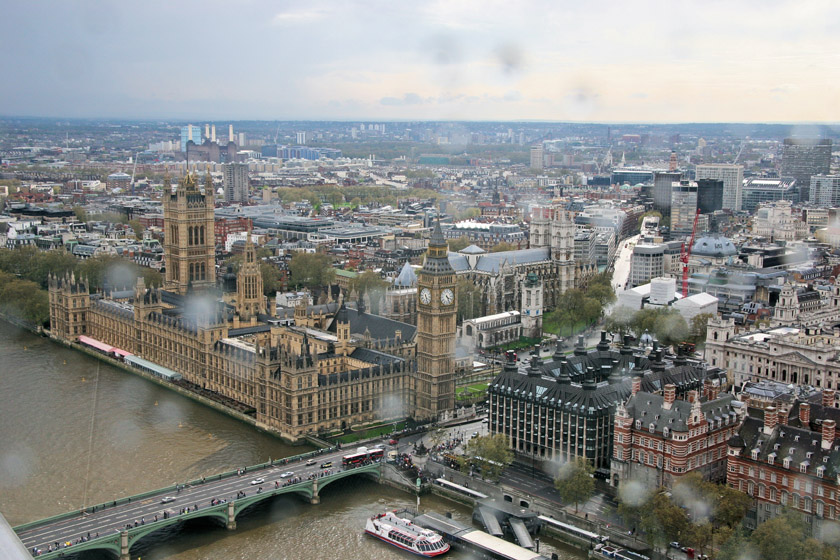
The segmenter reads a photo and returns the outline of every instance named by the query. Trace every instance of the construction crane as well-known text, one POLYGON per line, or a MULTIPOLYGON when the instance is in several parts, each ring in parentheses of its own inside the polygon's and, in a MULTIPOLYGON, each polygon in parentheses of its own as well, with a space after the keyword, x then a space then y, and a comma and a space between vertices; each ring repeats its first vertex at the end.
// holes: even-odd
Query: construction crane
POLYGON ((682 295, 684 298, 688 296, 688 275, 689 267, 688 265, 691 253, 695 240, 698 221, 701 210, 698 208, 695 215, 693 225, 691 237, 687 249, 684 241, 681 247, 681 251, 680 260, 683 264, 682 279, 682 295))

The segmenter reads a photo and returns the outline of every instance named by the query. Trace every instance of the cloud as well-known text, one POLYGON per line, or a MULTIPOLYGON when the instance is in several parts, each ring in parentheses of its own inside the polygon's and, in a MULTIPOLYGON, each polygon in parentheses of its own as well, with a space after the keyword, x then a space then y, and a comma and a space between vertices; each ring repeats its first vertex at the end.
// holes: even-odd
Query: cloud
POLYGON ((392 97, 385 97, 380 100, 381 105, 394 106, 417 105, 424 103, 425 101, 422 97, 415 93, 406 93, 402 98, 392 97))
POLYGON ((310 10, 305 10, 282 12, 275 14, 272 20, 272 23, 279 26, 296 25, 313 22, 322 19, 326 16, 326 11, 318 9, 308 9, 310 10))

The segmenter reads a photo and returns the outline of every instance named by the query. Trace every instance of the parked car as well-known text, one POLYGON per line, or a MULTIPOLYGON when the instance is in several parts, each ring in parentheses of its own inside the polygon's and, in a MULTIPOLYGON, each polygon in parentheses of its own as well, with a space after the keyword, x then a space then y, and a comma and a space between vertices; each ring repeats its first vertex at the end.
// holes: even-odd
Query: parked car
POLYGON ((674 541, 669 543, 669 546, 673 548, 679 549, 681 548, 681 544, 680 546, 679 542, 674 541))

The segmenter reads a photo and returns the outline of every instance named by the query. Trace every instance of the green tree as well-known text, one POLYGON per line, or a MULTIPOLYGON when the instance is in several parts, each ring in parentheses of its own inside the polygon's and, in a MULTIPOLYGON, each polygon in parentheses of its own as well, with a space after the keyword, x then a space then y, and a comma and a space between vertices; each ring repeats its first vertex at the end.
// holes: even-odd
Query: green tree
POLYGON ((335 276, 335 270, 332 266, 332 260, 329 255, 322 253, 312 253, 298 252, 292 258, 289 264, 289 268, 291 275, 291 283, 296 286, 301 286, 306 287, 312 290, 319 290, 332 284, 335 276))
MULTIPOLYGON (((268 261, 262 261, 260 264, 260 270, 263 282, 263 287, 264 295, 273 298, 278 291, 282 288, 281 283, 281 275, 277 266, 268 261)), ((273 306, 273 300, 268 303, 273 306)))
POLYGON ((354 197, 350 202, 351 205, 353 209, 357 209, 358 207, 362 205, 362 200, 358 197, 354 197))
POLYGON ((781 516, 766 521, 757 527, 751 536, 751 541, 759 553, 762 560, 788 560, 802 557, 805 534, 805 528, 800 516, 791 511, 781 516))
POLYGON ((83 223, 87 222, 88 218, 86 211, 83 206, 74 206, 73 211, 78 221, 83 223))
POLYGON ((631 325, 633 320, 634 312, 632 309, 626 306, 620 306, 613 309, 611 313, 606 317, 604 327, 605 330, 612 333, 617 333, 622 337, 632 331, 631 325))
POLYGON ((484 294, 481 288, 474 283, 463 277, 457 277, 457 287, 456 285, 458 310, 457 315, 457 322, 459 323, 466 319, 472 319, 478 317, 481 313, 484 294))
POLYGON ((517 248, 516 246, 508 242, 500 242, 491 248, 490 251, 491 253, 500 252, 504 252, 516 250, 517 248))
POLYGON ((594 468, 584 457, 576 457, 573 461, 569 461, 560 468, 557 476, 554 480, 554 485, 563 501, 574 503, 576 513, 578 510, 578 505, 588 500, 591 496, 594 490, 594 468))
POLYGON ((477 217, 481 214, 479 209, 475 207, 469 207, 459 212, 458 217, 459 220, 469 220, 477 217))
POLYGON ((464 235, 454 240, 449 240, 448 243, 449 251, 453 252, 457 252, 472 244, 470 240, 466 235, 464 235))
POLYGON ((39 288, 38 284, 32 281, 19 279, 11 274, 3 272, 0 275, 0 310, 5 313, 37 325, 43 325, 49 321, 49 304, 47 292, 39 288))
POLYGON ((143 236, 143 233, 145 230, 144 226, 137 220, 129 220, 128 224, 134 231, 135 237, 137 240, 141 240, 143 236))
POLYGON ((690 324, 690 331, 689 335, 692 342, 697 343, 701 343, 705 341, 708 321, 714 317, 714 315, 710 313, 702 313, 704 314, 699 314, 692 318, 690 324))
POLYGON ((510 447, 508 437, 502 433, 493 435, 483 436, 473 438, 467 443, 465 455, 481 469, 482 477, 497 480, 504 469, 512 463, 514 455, 510 447))

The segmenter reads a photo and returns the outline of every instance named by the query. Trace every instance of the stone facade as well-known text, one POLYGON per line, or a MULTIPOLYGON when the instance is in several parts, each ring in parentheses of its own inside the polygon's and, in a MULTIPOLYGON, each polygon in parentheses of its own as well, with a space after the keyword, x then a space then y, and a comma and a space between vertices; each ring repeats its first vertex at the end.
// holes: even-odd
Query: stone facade
POLYGON ((713 366, 725 369, 729 372, 733 383, 740 387, 744 382, 767 379, 787 384, 813 385, 819 388, 837 389, 840 382, 840 356, 837 351, 840 340, 840 329, 828 328, 786 326, 754 330, 737 330, 733 319, 711 319, 708 325, 705 352, 705 359, 713 366))

